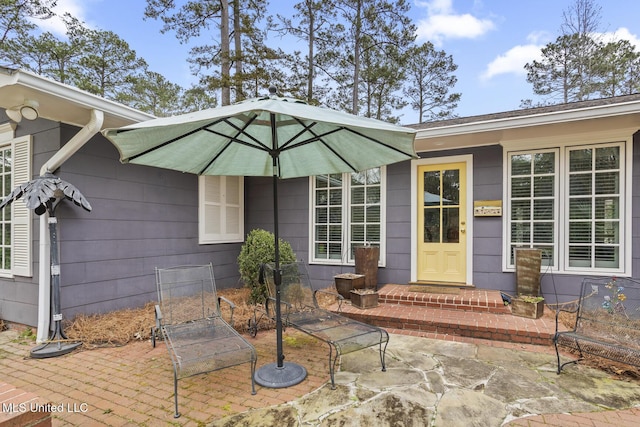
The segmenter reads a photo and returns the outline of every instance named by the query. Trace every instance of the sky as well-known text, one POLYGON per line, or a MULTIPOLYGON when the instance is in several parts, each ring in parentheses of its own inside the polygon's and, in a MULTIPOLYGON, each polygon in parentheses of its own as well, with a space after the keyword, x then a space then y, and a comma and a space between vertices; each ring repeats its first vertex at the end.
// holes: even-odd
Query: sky
MULTIPOLYGON (((417 43, 431 41, 438 50, 444 50, 458 66, 455 75, 459 79, 453 91, 462 95, 455 114, 462 117, 501 112, 518 109, 522 100, 530 99, 536 102, 541 100, 532 92, 532 85, 526 82, 525 64, 541 57, 541 48, 559 36, 564 12, 575 0, 408 0, 411 4, 410 16, 417 27, 417 43)), ((112 31, 127 42, 134 51, 148 62, 150 70, 161 74, 170 81, 187 88, 196 81, 189 71, 187 60, 189 47, 180 44, 173 33, 160 34, 161 22, 144 18, 145 0, 58 0, 57 13, 69 12, 91 28, 112 31)), ((640 2, 633 0, 594 0, 602 8, 600 25, 606 39, 628 39, 640 49, 640 2)), ((296 0, 270 0, 270 11, 290 15, 296 0)), ((44 29, 63 36, 64 28, 60 21, 50 20, 37 23, 44 29)), ((402 125, 418 122, 417 112, 405 108, 401 120, 402 125)), ((267 40, 272 47, 292 48, 291 42, 275 36, 267 40)))

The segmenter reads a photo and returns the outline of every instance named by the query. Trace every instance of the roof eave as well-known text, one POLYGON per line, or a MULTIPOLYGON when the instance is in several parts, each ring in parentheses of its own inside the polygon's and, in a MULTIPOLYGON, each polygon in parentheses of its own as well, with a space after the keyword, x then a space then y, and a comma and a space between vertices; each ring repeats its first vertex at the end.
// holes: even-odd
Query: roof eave
MULTIPOLYGON (((0 67, 0 87, 15 85, 30 89, 40 93, 55 97, 75 104, 89 110, 95 109, 104 112, 105 114, 120 120, 133 123, 144 121, 155 118, 155 116, 98 96, 79 89, 69 85, 52 80, 24 70, 17 70, 0 67)), ((55 117, 44 117, 55 120, 60 120, 55 117)), ((69 123, 76 125, 82 125, 85 123, 69 123)))
POLYGON ((640 100, 615 104, 587 107, 566 111, 560 111, 534 114, 518 117, 499 118, 488 120, 421 129, 416 133, 416 139, 440 137, 477 133, 546 125, 584 120, 603 118, 640 113, 640 100))

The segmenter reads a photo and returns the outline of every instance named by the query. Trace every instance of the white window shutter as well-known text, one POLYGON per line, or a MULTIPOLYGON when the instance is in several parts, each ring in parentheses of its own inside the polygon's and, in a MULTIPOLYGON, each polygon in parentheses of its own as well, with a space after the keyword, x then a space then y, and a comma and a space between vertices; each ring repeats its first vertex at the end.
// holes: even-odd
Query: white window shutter
MULTIPOLYGON (((32 270, 32 228, 31 211, 25 206, 24 201, 21 199, 12 203, 12 231, 13 239, 12 262, 12 271, 14 275, 31 277, 33 275, 32 270)), ((14 140, 12 144, 13 156, 13 188, 18 186, 31 180, 31 137, 22 137, 14 140)))
POLYGON ((244 238, 244 212, 243 177, 229 176, 200 176, 199 181, 199 240, 200 244, 221 243, 242 242, 244 238))

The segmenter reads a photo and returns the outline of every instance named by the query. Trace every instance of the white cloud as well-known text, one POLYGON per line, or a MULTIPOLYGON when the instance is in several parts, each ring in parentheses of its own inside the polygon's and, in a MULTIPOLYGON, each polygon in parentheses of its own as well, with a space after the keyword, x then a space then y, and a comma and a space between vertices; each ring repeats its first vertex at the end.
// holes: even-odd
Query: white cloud
POLYGON ((58 36, 66 36, 66 27, 61 18, 59 18, 68 12, 74 17, 82 21, 84 20, 85 10, 93 2, 84 0, 58 0, 56 6, 52 10, 57 14, 53 18, 45 20, 34 20, 34 23, 43 31, 48 31, 58 36))
MULTIPOLYGON (((548 43, 553 40, 553 36, 547 32, 532 32, 527 37, 528 44, 514 46, 506 52, 497 56, 494 60, 489 63, 479 78, 485 81, 502 74, 508 74, 525 75, 527 71, 523 68, 525 64, 542 58, 542 54, 541 49, 548 43)), ((626 28, 622 27, 613 32, 599 34, 602 38, 604 42, 614 42, 620 40, 629 40, 631 44, 636 46, 636 50, 640 52, 640 37, 633 34, 626 28)))
POLYGON ((614 31, 615 32, 610 32, 602 34, 605 42, 609 42, 609 41, 613 42, 621 40, 627 40, 636 47, 636 51, 640 51, 640 38, 634 34, 632 34, 626 27, 621 27, 614 31))
POLYGON ((446 39, 476 38, 495 28, 495 24, 490 19, 481 19, 469 14, 456 14, 452 5, 452 0, 433 0, 429 2, 416 1, 416 5, 427 9, 427 18, 418 20, 417 25, 417 38, 420 40, 426 40, 430 41, 436 45, 440 45, 446 39))
POLYGON ((488 80, 500 74, 518 74, 522 75, 526 74, 526 70, 524 69, 524 65, 534 60, 539 60, 541 57, 541 49, 544 45, 532 44, 519 45, 510 49, 505 53, 500 55, 488 64, 485 70, 480 77, 483 80, 488 80))

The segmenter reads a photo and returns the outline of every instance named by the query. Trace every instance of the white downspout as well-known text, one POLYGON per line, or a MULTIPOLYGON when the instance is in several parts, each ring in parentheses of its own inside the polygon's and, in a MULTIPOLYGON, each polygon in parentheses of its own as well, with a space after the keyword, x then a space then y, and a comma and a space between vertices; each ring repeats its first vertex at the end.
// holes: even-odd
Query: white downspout
MULTIPOLYGON (((42 343, 49 339, 51 302, 50 301, 50 245, 48 227, 48 214, 40 215, 39 224, 40 241, 39 250, 39 283, 38 308, 37 342, 42 343)), ((96 134, 101 130, 104 119, 104 112, 92 109, 90 121, 44 164, 40 171, 40 176, 47 172, 54 172, 96 134)))

